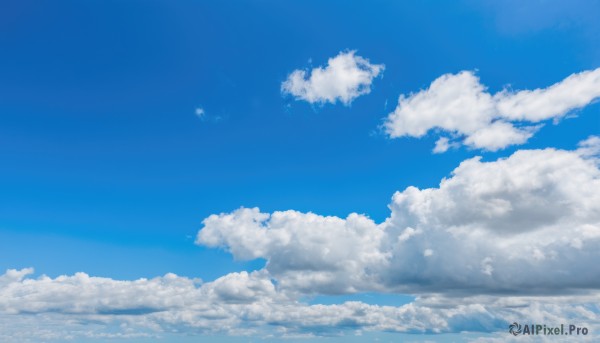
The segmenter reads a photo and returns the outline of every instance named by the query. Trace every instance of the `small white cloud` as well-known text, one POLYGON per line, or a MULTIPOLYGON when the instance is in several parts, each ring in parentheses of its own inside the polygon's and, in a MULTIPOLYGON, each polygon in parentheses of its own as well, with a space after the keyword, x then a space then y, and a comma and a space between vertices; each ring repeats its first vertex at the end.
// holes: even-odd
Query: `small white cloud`
POLYGON ((216 115, 207 113, 204 109, 204 108, 199 107, 195 109, 195 114, 202 122, 211 123, 218 123, 222 121, 227 119, 227 116, 216 115))
POLYGON ((578 144, 579 148, 578 147, 577 151, 580 155, 587 157, 594 157, 600 155, 600 137, 596 136, 590 136, 589 138, 583 141, 578 144))
POLYGON ((206 114, 203 108, 196 108, 195 112, 196 116, 200 118, 201 119, 205 119, 205 116, 206 114))
POLYGON ((333 104, 339 101, 348 106, 358 96, 370 93, 372 81, 384 71, 384 64, 371 64, 368 59, 355 55, 355 51, 349 51, 347 52, 341 52, 335 57, 329 59, 326 67, 317 67, 308 72, 304 70, 294 70, 282 84, 281 89, 282 93, 292 95, 299 100, 304 100, 310 103, 324 103, 328 102, 333 104))
POLYGON ((447 151, 448 149, 453 148, 460 146, 460 143, 450 141, 450 139, 446 137, 441 137, 436 141, 434 149, 431 151, 434 153, 443 153, 447 151))
MULTIPOLYGON (((575 74, 547 88, 514 92, 506 89, 493 95, 489 93, 484 85, 480 83, 479 79, 472 71, 464 71, 457 74, 446 74, 433 81, 427 89, 418 92, 400 96, 398 105, 394 111, 388 115, 384 124, 385 132, 392 138, 408 136, 421 137, 433 129, 439 129, 463 138, 463 144, 476 148, 494 151, 513 145, 525 143, 542 126, 533 124, 549 119, 558 120, 574 110, 584 107, 600 97, 600 68, 575 74)), ((447 140, 443 138, 436 143, 434 152, 438 153, 448 150, 447 140)))
POLYGON ((446 152, 449 148, 449 139, 446 137, 440 137, 436 142, 433 151, 435 153, 441 153, 446 152))

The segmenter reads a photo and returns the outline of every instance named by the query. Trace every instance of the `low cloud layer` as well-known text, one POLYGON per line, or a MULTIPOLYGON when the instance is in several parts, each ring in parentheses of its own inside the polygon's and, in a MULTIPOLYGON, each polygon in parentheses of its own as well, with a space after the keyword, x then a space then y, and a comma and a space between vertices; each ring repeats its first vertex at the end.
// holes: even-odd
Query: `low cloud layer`
POLYGON ((439 130, 447 134, 437 142, 434 152, 438 153, 446 151, 450 146, 448 140, 474 148, 495 151, 511 145, 524 144, 540 127, 540 122, 551 119, 560 119, 572 111, 582 108, 600 97, 600 68, 571 75, 558 83, 543 89, 512 91, 507 89, 492 95, 473 72, 465 71, 455 74, 445 74, 434 80, 427 89, 406 95, 401 95, 396 109, 388 115, 384 124, 385 131, 390 138, 406 137, 421 137, 433 130, 439 130))
POLYGON ((357 302, 328 305, 310 305, 290 297, 276 287, 265 272, 231 273, 212 282, 201 284, 197 281, 171 274, 148 280, 123 281, 94 277, 81 273, 71 276, 29 278, 30 270, 10 270, 0 277, 0 339, 4 342, 25 342, 78 340, 85 338, 98 338, 102 339, 151 337, 158 338, 167 333, 192 334, 218 334, 281 337, 309 337, 359 333, 367 331, 387 331, 403 333, 490 332, 504 330, 508 321, 556 323, 568 318, 593 330, 600 322, 600 308, 595 305, 598 294, 561 297, 499 297, 481 296, 457 298, 434 294, 420 297, 414 302, 401 306, 380 306, 357 302))
POLYGON ((285 94, 289 94, 293 96, 298 100, 303 100, 312 104, 316 103, 321 104, 329 102, 333 104, 338 101, 348 106, 353 100, 362 95, 370 93, 372 81, 384 71, 384 64, 371 64, 368 59, 355 55, 355 51, 349 51, 347 52, 341 52, 336 56, 328 60, 327 66, 314 68, 309 72, 302 70, 294 70, 281 85, 281 91, 285 94))

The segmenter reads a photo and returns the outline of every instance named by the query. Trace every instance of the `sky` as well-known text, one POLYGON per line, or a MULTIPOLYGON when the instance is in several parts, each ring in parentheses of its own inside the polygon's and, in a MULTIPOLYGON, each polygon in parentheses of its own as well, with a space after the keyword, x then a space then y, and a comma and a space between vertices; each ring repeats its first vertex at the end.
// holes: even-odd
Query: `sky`
POLYGON ((599 3, 595 1, 368 1, 40 1, 3 1, 0 8, 0 340, 10 342, 184 342, 373 341, 500 342, 531 338, 508 333, 509 323, 575 324, 591 330, 582 340, 597 338, 600 331, 600 272, 596 262, 600 256, 600 42, 599 3))

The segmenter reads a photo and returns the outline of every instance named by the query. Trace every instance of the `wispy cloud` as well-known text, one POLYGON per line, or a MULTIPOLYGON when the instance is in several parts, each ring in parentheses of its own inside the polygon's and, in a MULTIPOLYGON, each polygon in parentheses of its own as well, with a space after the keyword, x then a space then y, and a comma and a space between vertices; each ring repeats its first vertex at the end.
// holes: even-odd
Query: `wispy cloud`
POLYGON ((201 107, 197 107, 194 112, 197 117, 203 122, 214 123, 218 123, 224 120, 225 119, 223 116, 219 115, 213 115, 208 113, 205 109, 201 107))

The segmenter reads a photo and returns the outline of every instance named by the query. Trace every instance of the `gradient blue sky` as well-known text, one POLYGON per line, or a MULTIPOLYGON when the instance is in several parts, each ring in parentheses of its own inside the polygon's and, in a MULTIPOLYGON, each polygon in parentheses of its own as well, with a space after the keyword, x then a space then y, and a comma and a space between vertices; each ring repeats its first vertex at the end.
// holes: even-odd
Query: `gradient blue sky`
MULTIPOLYGON (((343 217, 352 212, 364 213, 379 223, 389 215, 388 203, 394 191, 413 185, 421 188, 434 187, 463 160, 480 154, 485 162, 509 155, 516 150, 552 147, 573 150, 579 141, 600 131, 600 107, 594 103, 556 125, 548 122, 527 144, 490 152, 461 147, 439 155, 430 153, 437 136, 431 133, 423 138, 389 139, 380 129, 383 119, 396 107, 399 95, 418 91, 442 74, 474 70, 493 94, 509 85, 514 89, 531 89, 550 86, 571 74, 600 67, 600 7, 598 2, 488 1, 368 1, 48 1, 4 1, 0 6, 0 270, 30 267, 51 277, 83 271, 91 275, 130 280, 173 273, 210 281, 230 272, 262 268, 264 261, 235 261, 228 252, 193 244, 203 219, 214 213, 230 212, 240 207, 258 207, 265 212, 288 209, 343 217), (292 70, 325 65, 328 59, 349 48, 374 63, 385 64, 384 76, 373 81, 371 93, 357 98, 351 105, 311 104, 281 94, 281 84, 292 70), (195 114, 197 107, 206 111, 203 119, 195 114)), ((408 301, 402 296, 373 296, 372 303, 396 305, 408 301)))

